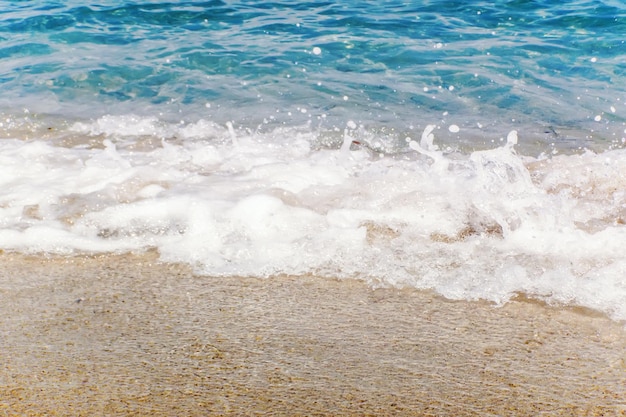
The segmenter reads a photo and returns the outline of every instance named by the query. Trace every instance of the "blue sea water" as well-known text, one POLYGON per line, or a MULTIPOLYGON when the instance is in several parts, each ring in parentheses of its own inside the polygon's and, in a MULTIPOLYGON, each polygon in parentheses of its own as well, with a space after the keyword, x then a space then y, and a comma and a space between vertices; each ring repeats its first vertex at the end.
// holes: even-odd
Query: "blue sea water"
POLYGON ((2 1, 0 13, 0 251, 70 255, 156 251, 163 262, 184 262, 205 276, 313 275, 365 280, 373 284, 432 289, 452 299, 486 299, 500 304, 520 294, 558 304, 581 305, 626 321, 626 149, 626 5, 618 0, 378 1, 361 0, 308 2, 254 1, 2 1))
MULTIPOLYGON (((69 118, 96 118, 106 114, 135 114, 168 120, 233 122, 245 126, 274 123, 292 125, 310 122, 323 128, 343 127, 349 119, 375 129, 409 129, 435 120, 457 125, 467 133, 488 129, 530 129, 526 139, 589 146, 588 138, 607 145, 619 143, 625 135, 626 69, 624 35, 626 31, 626 5, 619 1, 604 0, 548 1, 342 1, 307 2, 225 1, 104 1, 100 2, 4 1, 0 21, 0 108, 11 114, 18 106, 34 112, 69 118)), ((481 141, 480 134, 450 139, 462 142, 481 141)))

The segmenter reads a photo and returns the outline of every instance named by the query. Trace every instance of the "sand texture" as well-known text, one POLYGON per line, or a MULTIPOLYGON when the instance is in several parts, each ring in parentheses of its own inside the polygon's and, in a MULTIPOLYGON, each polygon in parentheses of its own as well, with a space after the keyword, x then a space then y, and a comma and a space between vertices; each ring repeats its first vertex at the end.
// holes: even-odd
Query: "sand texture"
POLYGON ((624 325, 582 309, 552 307, 521 299, 498 309, 486 303, 449 301, 428 292, 411 289, 371 289, 362 282, 311 277, 279 277, 268 279, 200 277, 183 266, 159 264, 153 254, 64 258, 49 258, 1 253, 0 258, 0 416, 77 416, 336 415, 492 416, 626 416, 626 334, 624 325))

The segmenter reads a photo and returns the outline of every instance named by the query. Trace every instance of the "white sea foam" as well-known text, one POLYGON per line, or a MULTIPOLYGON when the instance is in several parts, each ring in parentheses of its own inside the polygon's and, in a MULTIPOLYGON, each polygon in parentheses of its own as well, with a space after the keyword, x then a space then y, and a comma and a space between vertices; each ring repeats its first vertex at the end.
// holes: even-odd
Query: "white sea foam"
POLYGON ((358 130, 349 129, 343 149, 312 149, 316 135, 289 128, 261 134, 205 122, 174 125, 151 119, 129 116, 104 118, 72 126, 72 132, 98 139, 101 146, 55 146, 43 140, 0 140, 0 249, 58 253, 158 250, 164 261, 190 263, 201 274, 216 276, 232 275, 315 274, 366 279, 376 285, 395 285, 431 288, 452 299, 487 299, 501 304, 520 292, 554 302, 583 305, 604 312, 618 320, 626 320, 626 261, 623 256, 626 234, 626 150, 544 158, 523 157, 516 153, 517 133, 509 133, 505 146, 464 155, 448 155, 437 148, 434 126, 428 126, 419 143, 410 142, 413 153, 382 157, 358 145, 358 130), (141 137, 154 138, 148 145, 138 146, 141 137))

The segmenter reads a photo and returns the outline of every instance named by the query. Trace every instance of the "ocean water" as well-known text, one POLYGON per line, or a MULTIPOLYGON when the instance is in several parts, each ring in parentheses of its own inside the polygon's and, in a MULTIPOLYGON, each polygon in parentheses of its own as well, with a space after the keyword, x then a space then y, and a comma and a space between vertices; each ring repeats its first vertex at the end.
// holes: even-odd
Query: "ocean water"
POLYGON ((215 277, 237 275, 269 277, 281 274, 312 274, 434 290, 451 299, 484 299, 502 304, 519 294, 557 304, 583 306, 626 321, 626 128, 626 5, 615 0, 578 0, 560 4, 545 0, 520 0, 488 2, 426 1, 261 2, 257 1, 90 1, 4 1, 0 15, 0 248, 5 251, 74 255, 92 253, 157 251, 163 261, 190 263, 199 274, 215 277))

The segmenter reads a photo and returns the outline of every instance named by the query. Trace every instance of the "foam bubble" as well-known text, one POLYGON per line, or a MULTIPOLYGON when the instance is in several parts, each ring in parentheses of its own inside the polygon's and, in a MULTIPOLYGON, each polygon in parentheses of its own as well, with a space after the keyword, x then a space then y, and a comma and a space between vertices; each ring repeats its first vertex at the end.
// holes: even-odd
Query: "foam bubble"
POLYGON ((452 157, 437 147, 436 125, 427 125, 419 141, 409 139, 409 154, 382 157, 364 147, 349 147, 365 133, 355 122, 347 122, 343 149, 312 147, 316 134, 286 127, 263 134, 204 121, 171 125, 156 119, 125 116, 75 125, 71 128, 102 142, 97 146, 60 147, 45 141, 0 140, 0 248, 11 250, 68 253, 157 249, 163 260, 189 263, 200 273, 218 275, 313 274, 367 279, 373 282, 434 289, 447 297, 465 299, 481 298, 501 303, 520 292, 548 300, 586 306, 626 320, 623 248, 626 237, 626 151, 615 150, 601 154, 561 155, 546 160, 520 156, 515 149, 519 133, 510 131, 503 146, 452 157), (158 138, 142 148, 128 138, 145 136, 149 131, 158 138))

